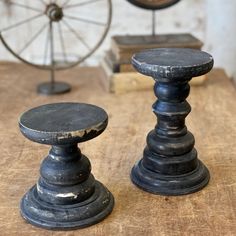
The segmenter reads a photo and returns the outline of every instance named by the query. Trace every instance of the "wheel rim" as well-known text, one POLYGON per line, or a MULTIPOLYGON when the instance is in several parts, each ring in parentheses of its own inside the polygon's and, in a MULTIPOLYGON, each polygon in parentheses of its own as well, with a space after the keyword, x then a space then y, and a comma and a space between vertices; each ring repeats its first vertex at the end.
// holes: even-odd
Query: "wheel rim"
MULTIPOLYGON (((93 54, 97 50, 104 40, 109 30, 112 16, 112 9, 111 0, 85 0, 79 3, 74 0, 63 0, 59 1, 45 0, 38 0, 36 5, 32 5, 32 1, 29 1, 31 4, 25 4, 26 0, 22 1, 11 1, 10 6, 16 10, 20 8, 30 12, 30 17, 25 16, 21 19, 12 24, 5 24, 5 27, 1 27, 0 32, 0 38, 5 47, 18 59, 25 63, 38 68, 48 70, 61 70, 73 67, 81 63, 93 54), (13 31, 29 24, 36 25, 36 21, 40 25, 39 29, 35 30, 33 34, 19 50, 15 48, 13 43, 9 42, 9 39, 16 38, 13 31), (35 59, 30 59, 28 52, 30 48, 40 40, 43 41, 43 33, 46 39, 39 50, 41 58, 37 60, 35 59), (95 12, 94 9, 104 9, 104 5, 106 10, 106 14, 103 14, 99 11, 95 12), (90 30, 94 32, 93 39, 86 34, 90 30), (94 12, 96 19, 89 15, 90 12, 94 12), (68 43, 69 35, 72 43, 68 43), (78 51, 75 49, 76 45, 79 45, 78 51)), ((0 0, 0 4, 4 4, 4 0, 0 0)))

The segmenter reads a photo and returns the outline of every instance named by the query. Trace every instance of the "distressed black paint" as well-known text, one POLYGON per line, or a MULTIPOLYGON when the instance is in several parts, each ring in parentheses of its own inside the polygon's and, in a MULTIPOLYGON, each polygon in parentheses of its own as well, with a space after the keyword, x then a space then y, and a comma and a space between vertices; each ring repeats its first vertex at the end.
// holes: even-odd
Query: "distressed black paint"
POLYGON ((192 133, 187 130, 185 123, 186 116, 190 113, 191 109, 190 105, 186 100, 190 91, 190 87, 188 83, 192 77, 202 75, 210 71, 213 66, 213 60, 212 56, 202 51, 190 49, 171 49, 163 48, 144 51, 133 56, 132 61, 134 67, 141 73, 145 75, 152 76, 156 82, 154 87, 154 91, 158 99, 153 105, 153 111, 158 118, 158 122, 154 130, 149 133, 147 137, 147 145, 143 153, 143 157, 133 168, 131 174, 131 179, 136 185, 144 190, 155 194, 172 195, 179 195, 191 193, 199 190, 205 186, 209 180, 209 173, 207 169, 197 157, 197 152, 194 146, 195 141, 192 133))
POLYGON ((58 103, 56 104, 49 104, 32 109, 24 113, 20 118, 19 124, 22 134, 32 141, 44 144, 53 145, 48 155, 41 164, 40 173, 40 177, 37 184, 26 193, 21 202, 21 214, 30 223, 37 226, 49 229, 68 229, 86 227, 94 224, 104 219, 112 211, 114 203, 113 197, 109 190, 96 180, 91 173, 91 167, 89 159, 81 153, 76 144, 94 138, 103 132, 107 126, 108 118, 106 112, 102 109, 93 105, 73 103, 58 103))

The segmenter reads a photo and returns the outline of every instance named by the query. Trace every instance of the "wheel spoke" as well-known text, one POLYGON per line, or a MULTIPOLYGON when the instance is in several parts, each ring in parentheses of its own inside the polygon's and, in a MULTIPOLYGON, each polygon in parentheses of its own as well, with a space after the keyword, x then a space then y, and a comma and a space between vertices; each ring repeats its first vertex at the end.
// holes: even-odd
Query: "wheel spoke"
POLYGON ((54 51, 54 38, 53 27, 53 23, 54 22, 50 21, 50 48, 51 64, 51 80, 52 86, 54 85, 55 81, 55 66, 54 51))
POLYGON ((4 28, 0 30, 1 33, 5 31, 7 31, 11 29, 19 26, 23 24, 27 23, 36 19, 44 15, 44 13, 42 14, 40 14, 29 18, 19 22, 8 27, 4 28))
POLYGON ((25 49, 26 49, 37 39, 40 34, 40 32, 41 34, 46 27, 47 27, 48 23, 47 23, 42 27, 41 27, 39 31, 28 41, 25 45, 18 53, 18 55, 21 55, 25 49))
POLYGON ((67 18, 78 21, 92 24, 102 26, 106 26, 106 23, 99 22, 88 19, 86 19, 79 17, 72 16, 66 15, 63 16, 66 18, 67 18))
POLYGON ((69 23, 64 20, 61 21, 65 24, 65 25, 76 37, 80 42, 81 40, 81 42, 88 50, 92 50, 91 49, 81 36, 69 25, 69 23))
MULTIPOLYGON (((43 69, 51 70, 51 80, 53 85, 54 82, 56 70, 72 67, 83 61, 98 48, 106 35, 110 24, 111 14, 111 7, 110 0, 80 0, 76 1, 68 0, 41 0, 35 1, 35 6, 33 1, 24 0, 8 0, 13 10, 22 10, 23 8, 22 18, 15 17, 0 29, 0 37, 3 37, 3 44, 6 37, 12 35, 16 37, 18 36, 14 32, 18 27, 21 31, 25 29, 31 33, 25 36, 25 40, 20 42, 20 47, 14 44, 13 50, 12 48, 6 44, 7 48, 18 58, 23 61, 43 69), (78 11, 83 9, 87 6, 88 10, 96 6, 95 4, 100 5, 104 4, 104 9, 107 2, 109 6, 108 13, 109 13, 108 24, 104 18, 98 17, 93 18, 92 15, 88 14, 80 15, 78 11), (98 30, 105 28, 105 31, 95 46, 82 31, 76 26, 80 26, 80 25, 94 28, 98 26, 98 30), (42 48, 41 51, 36 51, 41 55, 39 64, 37 58, 25 58, 27 51, 32 49, 38 42, 39 40, 42 48), (53 19, 53 12, 46 12, 48 5, 56 3, 63 11, 62 20, 60 17, 53 19), (67 37, 71 37, 81 50, 81 57, 70 51, 66 39, 67 37), (31 28, 35 23, 39 23, 37 28, 33 27, 33 32, 31 28), (59 55, 57 56, 56 50, 58 50, 59 55), (56 37, 58 38, 58 42, 56 42, 56 37), (28 15, 27 13, 33 13, 28 15)), ((1 3, 7 0, 0 0, 1 3)), ((100 37, 100 35, 95 35, 95 37, 100 37)), ((56 5, 55 8, 57 10, 56 5)))
POLYGON ((47 3, 43 0, 39 0, 43 5, 47 5, 47 3))
POLYGON ((64 7, 68 5, 71 0, 67 0, 63 3, 62 7, 64 7))
POLYGON ((43 65, 46 65, 47 61, 47 57, 48 51, 49 42, 50 38, 49 40, 50 36, 50 28, 49 26, 48 31, 46 37, 45 47, 44 54, 44 58, 43 65))
POLYGON ((91 0, 83 2, 76 4, 68 5, 64 7, 65 9, 77 7, 86 5, 98 2, 101 1, 105 1, 103 0, 91 0))
POLYGON ((67 57, 65 43, 62 30, 61 24, 59 21, 58 28, 60 38, 60 42, 62 50, 64 61, 64 62, 68 62, 67 57))
MULTIPOLYGON (((23 4, 11 1, 9 1, 9 5, 13 5, 19 7, 27 9, 38 12, 42 13, 43 11, 40 9, 36 8, 23 4)), ((0 0, 2 1, 4 0, 0 0)))

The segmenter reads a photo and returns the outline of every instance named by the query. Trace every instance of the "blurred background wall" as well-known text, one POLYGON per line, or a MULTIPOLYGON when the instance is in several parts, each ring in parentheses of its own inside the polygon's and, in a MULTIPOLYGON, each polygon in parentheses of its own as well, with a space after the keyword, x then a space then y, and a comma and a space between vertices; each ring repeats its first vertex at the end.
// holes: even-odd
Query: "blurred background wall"
POLYGON ((232 76, 236 82, 236 20, 236 0, 207 0, 206 15, 205 45, 205 49, 212 53, 215 59, 215 65, 219 67, 224 67, 231 78, 232 76))
MULTIPOLYGON (((236 31, 236 0, 183 0, 177 4, 170 8, 157 12, 157 33, 179 33, 190 32, 204 42, 204 46, 203 49, 211 53, 215 59, 215 66, 225 68, 229 76, 236 78, 236 45, 235 41, 236 31)), ((109 49, 110 45, 110 36, 118 34, 151 34, 151 12, 137 8, 124 0, 112 0, 113 4, 113 20, 111 29, 104 43, 96 53, 85 62, 86 65, 98 65, 103 55, 105 50, 109 49)), ((5 48, 0 43, 0 59, 7 60, 15 60, 5 48)), ((87 32, 88 34, 93 32, 87 32)), ((91 14, 93 13, 91 9, 91 14)))

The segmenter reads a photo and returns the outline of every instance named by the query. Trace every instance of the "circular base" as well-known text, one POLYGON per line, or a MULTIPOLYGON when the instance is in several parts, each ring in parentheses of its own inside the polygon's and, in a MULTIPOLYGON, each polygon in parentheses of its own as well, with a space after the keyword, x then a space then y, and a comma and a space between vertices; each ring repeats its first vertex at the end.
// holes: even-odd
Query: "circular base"
POLYGON ((95 187, 95 191, 92 196, 88 199, 82 202, 74 204, 68 205, 53 205, 43 201, 38 197, 36 186, 32 188, 26 193, 21 202, 21 214, 24 219, 33 225, 44 228, 48 229, 59 230, 66 230, 86 227, 98 223, 110 214, 113 208, 114 204, 114 199, 112 195, 100 182, 96 181, 95 187))
POLYGON ((71 89, 70 85, 66 83, 62 82, 56 82, 52 83, 48 82, 47 83, 43 83, 39 85, 38 84, 37 92, 41 94, 48 95, 61 94, 69 92, 71 89))
POLYGON ((164 175, 157 173, 145 168, 142 163, 141 159, 133 168, 131 174, 131 179, 133 183, 143 190, 154 194, 167 195, 182 195, 192 193, 198 191, 207 185, 209 181, 210 177, 209 171, 201 161, 198 161, 198 166, 194 171, 181 175, 174 175, 176 176, 168 175, 164 175))

